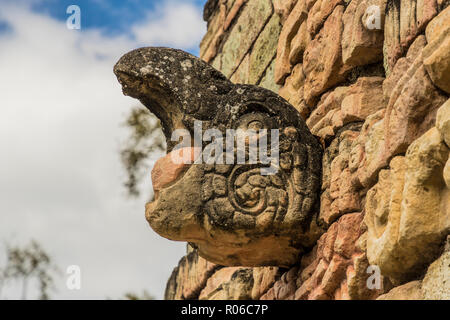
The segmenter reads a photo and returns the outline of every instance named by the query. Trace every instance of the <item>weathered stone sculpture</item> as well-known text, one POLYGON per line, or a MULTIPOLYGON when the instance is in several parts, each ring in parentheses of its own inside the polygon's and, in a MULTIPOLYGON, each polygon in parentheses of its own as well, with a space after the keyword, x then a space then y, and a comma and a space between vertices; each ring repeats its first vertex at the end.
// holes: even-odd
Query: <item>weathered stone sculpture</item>
MULTIPOLYGON (((321 146, 309 131, 299 113, 287 102, 271 91, 253 85, 234 85, 224 75, 196 57, 179 50, 149 47, 135 50, 122 57, 113 70, 123 88, 124 94, 138 99, 161 120, 168 147, 168 155, 156 163, 152 176, 156 200, 146 206, 146 217, 153 229, 162 236, 172 240, 185 241, 195 244, 201 256, 215 263, 230 266, 262 266, 267 265, 288 266, 298 261, 298 256, 304 249, 313 245, 322 231, 317 220, 319 191, 321 179, 321 146), (255 163, 210 163, 180 164, 173 161, 173 153, 191 153, 190 160, 201 159, 200 149, 205 150, 206 142, 179 150, 175 147, 178 141, 170 141, 175 129, 184 129, 193 138, 200 120, 202 128, 200 136, 207 132, 215 132, 214 137, 227 134, 227 130, 255 130, 257 139, 264 138, 265 133, 260 129, 279 130, 278 157, 271 148, 267 155, 273 159, 270 165, 259 160, 255 163), (261 168, 274 167, 274 172, 264 174, 261 168)), ((252 142, 251 136, 246 139, 245 149, 247 160, 252 142)), ((233 139, 232 150, 234 155, 243 151, 235 146, 233 139)), ((265 138, 276 145, 274 138, 267 133, 265 138)))
POLYGON ((368 227, 367 246, 367 255, 370 263, 379 266, 383 275, 388 276, 394 284, 400 284, 405 281, 412 280, 423 274, 425 268, 441 254, 442 246, 450 232, 450 190, 446 184, 445 167, 449 160, 450 149, 446 143, 445 135, 448 131, 443 124, 448 123, 450 100, 439 109, 436 126, 428 131, 410 145, 405 156, 394 157, 390 163, 390 169, 381 170, 378 182, 367 194, 365 221, 368 227))

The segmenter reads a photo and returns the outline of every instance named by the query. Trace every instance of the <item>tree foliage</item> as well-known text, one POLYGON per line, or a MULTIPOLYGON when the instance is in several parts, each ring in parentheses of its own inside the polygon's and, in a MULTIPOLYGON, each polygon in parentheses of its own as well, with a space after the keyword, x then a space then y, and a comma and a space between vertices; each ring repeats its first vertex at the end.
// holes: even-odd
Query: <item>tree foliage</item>
POLYGON ((7 259, 6 266, 0 270, 0 287, 3 287, 8 281, 15 281, 21 283, 21 293, 22 299, 27 299, 28 287, 31 280, 37 280, 40 294, 39 298, 44 300, 49 299, 49 291, 54 288, 54 274, 58 272, 58 268, 54 265, 52 260, 38 242, 32 240, 29 244, 23 247, 6 244, 6 253, 7 259))
POLYGON ((137 196, 140 194, 138 186, 145 173, 149 168, 148 161, 152 154, 164 151, 166 147, 159 120, 143 106, 139 106, 132 109, 125 122, 125 126, 129 128, 130 134, 120 151, 121 161, 127 173, 127 180, 124 184, 130 196, 137 196))
POLYGON ((137 294, 132 292, 129 292, 124 295, 124 299, 127 300, 153 300, 155 299, 152 295, 147 292, 147 290, 143 290, 142 295, 137 294))

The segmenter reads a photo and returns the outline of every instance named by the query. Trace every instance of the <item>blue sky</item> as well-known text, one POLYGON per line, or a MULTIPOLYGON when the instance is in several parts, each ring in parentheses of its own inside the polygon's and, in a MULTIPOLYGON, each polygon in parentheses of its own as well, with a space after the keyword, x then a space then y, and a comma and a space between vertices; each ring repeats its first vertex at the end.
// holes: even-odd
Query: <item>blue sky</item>
MULTIPOLYGON (((129 29, 130 23, 135 23, 145 20, 146 16, 146 12, 151 11, 162 5, 165 1, 157 0, 130 0, 126 1, 116 0, 84 0, 80 1, 68 0, 47 0, 32 5, 32 9, 36 12, 41 13, 45 13, 58 20, 65 21, 67 17, 65 11, 68 6, 74 4, 79 6, 82 10, 82 27, 87 29, 94 28, 100 28, 106 33, 112 35, 120 33, 129 33, 129 29)), ((190 3, 202 9, 207 0, 184 0, 185 3, 190 3)))
MULTIPOLYGON (((153 18, 157 19, 164 7, 169 3, 190 5, 196 8, 201 16, 203 7, 207 0, 184 0, 180 1, 164 0, 126 0, 124 1, 116 0, 30 0, 17 0, 18 3, 28 3, 31 10, 35 13, 45 15, 62 22, 66 21, 68 15, 65 10, 71 5, 78 5, 81 9, 81 23, 82 27, 81 32, 85 32, 91 30, 99 30, 103 35, 111 37, 125 35, 134 40, 136 36, 132 31, 131 26, 146 22, 153 13, 153 18)), ((10 31, 8 24, 0 20, 0 32, 10 31)), ((197 45, 190 48, 182 48, 193 54, 198 55, 199 50, 197 45)), ((2 3, 15 2, 10 0, 0 0, 0 7, 2 3)), ((166 45, 170 46, 170 41, 167 45, 163 41, 159 41, 157 45, 166 45)))
POLYGON ((10 26, 5 22, 4 21, 0 21, 0 33, 6 32, 10 30, 10 26))
MULTIPOLYGON (((113 73, 113 66, 123 54, 141 46, 166 46, 183 49, 197 55, 200 41, 206 30, 206 24, 202 19, 202 8, 204 1, 162 0, 105 1, 101 0, 78 1, 70 0, 0 0, 0 106, 2 113, 0 120, 0 202, 2 206, 0 217, 0 243, 4 240, 20 244, 35 238, 48 251, 63 272, 56 282, 57 291, 52 294, 53 299, 90 299, 119 298, 127 291, 140 292, 145 289, 158 298, 162 298, 167 279, 186 250, 186 244, 167 240, 154 233, 145 221, 144 206, 152 194, 150 170, 157 156, 148 161, 148 175, 141 185, 142 195, 136 199, 127 198, 123 183, 126 177, 119 155, 120 146, 130 133, 122 125, 131 108, 140 104, 137 100, 123 96, 121 88, 113 73), (79 265, 82 273, 82 289, 78 291, 67 290, 64 271, 71 265, 79 265), (71 30, 66 27, 66 9, 69 4, 77 4, 81 7, 82 30, 71 30)), ((17 286, 10 284, 3 292, 3 298, 17 298, 19 294, 17 286)), ((5 260, 0 249, 0 268, 5 260)), ((29 298, 36 298, 36 292, 30 292, 29 298)))

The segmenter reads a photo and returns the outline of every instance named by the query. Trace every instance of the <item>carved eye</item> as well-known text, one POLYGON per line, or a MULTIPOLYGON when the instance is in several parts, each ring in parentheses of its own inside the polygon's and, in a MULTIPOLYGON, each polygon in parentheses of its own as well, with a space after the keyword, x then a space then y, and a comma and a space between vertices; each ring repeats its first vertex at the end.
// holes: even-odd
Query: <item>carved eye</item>
POLYGON ((248 122, 248 127, 247 127, 248 129, 257 131, 264 128, 264 124, 261 122, 256 120, 254 121, 253 121, 249 123, 248 122))
POLYGON ((261 129, 272 129, 276 128, 274 119, 267 114, 263 112, 257 112, 253 111, 253 112, 243 114, 236 123, 235 128, 238 129, 249 130, 253 130, 257 131, 261 129))

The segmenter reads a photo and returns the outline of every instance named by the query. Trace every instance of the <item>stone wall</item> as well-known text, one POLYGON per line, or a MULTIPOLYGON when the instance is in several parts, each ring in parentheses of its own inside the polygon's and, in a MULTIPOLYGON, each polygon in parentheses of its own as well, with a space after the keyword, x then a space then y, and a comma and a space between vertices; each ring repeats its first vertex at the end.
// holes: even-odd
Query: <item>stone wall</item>
POLYGON ((304 118, 310 130, 321 142, 324 148, 320 219, 327 230, 310 252, 302 256, 293 268, 264 267, 254 268, 218 266, 203 260, 192 247, 175 269, 167 285, 165 299, 450 299, 449 235, 450 227, 450 99, 450 0, 208 0, 203 17, 208 23, 208 30, 201 44, 201 58, 220 70, 235 83, 256 84, 276 92, 292 104, 304 118), (369 286, 374 265, 381 271, 380 286, 369 286))

